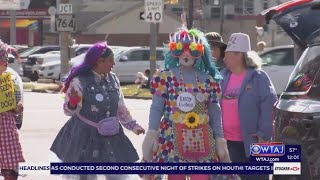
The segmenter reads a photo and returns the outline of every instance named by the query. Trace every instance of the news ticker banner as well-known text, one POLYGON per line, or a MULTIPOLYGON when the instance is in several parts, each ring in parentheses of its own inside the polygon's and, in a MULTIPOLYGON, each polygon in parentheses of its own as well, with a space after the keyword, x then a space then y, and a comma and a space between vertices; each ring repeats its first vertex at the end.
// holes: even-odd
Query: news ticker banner
POLYGON ((301 145, 284 145, 283 143, 279 143, 275 142, 276 143, 257 143, 250 145, 250 156, 251 162, 301 162, 301 145))
POLYGON ((286 175, 288 174, 293 175, 297 175, 301 174, 301 164, 296 162, 276 163, 263 162, 261 163, 63 163, 33 164, 23 163, 19 165, 19 174, 39 174, 37 175, 50 174, 58 175, 67 174, 265 174, 286 175))

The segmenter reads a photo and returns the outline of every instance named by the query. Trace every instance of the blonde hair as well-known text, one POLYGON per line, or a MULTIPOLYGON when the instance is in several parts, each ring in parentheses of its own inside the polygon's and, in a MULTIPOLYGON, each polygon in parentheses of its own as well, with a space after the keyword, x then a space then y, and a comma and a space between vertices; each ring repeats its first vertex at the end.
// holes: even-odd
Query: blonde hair
POLYGON ((257 53, 255 53, 251 51, 250 51, 246 53, 242 53, 244 54, 245 64, 247 68, 261 69, 262 64, 262 60, 257 53))

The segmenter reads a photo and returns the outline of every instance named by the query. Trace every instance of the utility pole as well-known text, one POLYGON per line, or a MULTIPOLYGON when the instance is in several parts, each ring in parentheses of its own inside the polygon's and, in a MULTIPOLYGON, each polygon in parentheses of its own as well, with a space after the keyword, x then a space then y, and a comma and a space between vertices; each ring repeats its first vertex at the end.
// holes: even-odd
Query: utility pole
POLYGON ((157 24, 159 23, 150 23, 150 77, 148 78, 152 77, 155 72, 156 68, 156 55, 157 39, 157 24))
POLYGON ((10 45, 16 45, 16 10, 10 10, 10 45))
POLYGON ((43 30, 43 19, 39 19, 38 22, 38 28, 39 38, 38 36, 39 41, 39 45, 42 46, 43 44, 44 37, 43 30))
POLYGON ((224 32, 224 0, 220 0, 220 34, 223 38, 224 32))
POLYGON ((189 0, 188 3, 189 8, 187 9, 189 10, 188 13, 189 17, 188 18, 187 28, 190 29, 193 27, 193 0, 189 0))

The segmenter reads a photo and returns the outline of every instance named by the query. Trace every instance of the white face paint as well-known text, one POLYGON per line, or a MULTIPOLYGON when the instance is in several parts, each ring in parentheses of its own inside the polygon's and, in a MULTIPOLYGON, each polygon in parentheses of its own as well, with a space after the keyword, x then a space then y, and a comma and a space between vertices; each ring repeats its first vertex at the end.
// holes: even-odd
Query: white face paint
POLYGON ((185 52, 185 53, 180 56, 179 59, 180 65, 188 67, 192 66, 194 64, 194 60, 190 54, 185 52))

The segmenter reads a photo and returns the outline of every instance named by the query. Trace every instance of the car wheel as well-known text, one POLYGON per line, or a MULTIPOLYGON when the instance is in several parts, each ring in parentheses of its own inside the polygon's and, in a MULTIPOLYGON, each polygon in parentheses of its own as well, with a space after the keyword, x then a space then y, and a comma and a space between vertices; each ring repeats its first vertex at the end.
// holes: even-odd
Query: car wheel
POLYGON ((33 72, 31 76, 30 75, 30 80, 33 81, 37 81, 39 78, 39 76, 37 72, 33 72))

